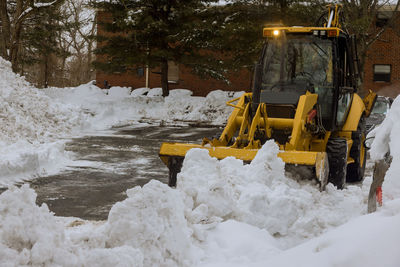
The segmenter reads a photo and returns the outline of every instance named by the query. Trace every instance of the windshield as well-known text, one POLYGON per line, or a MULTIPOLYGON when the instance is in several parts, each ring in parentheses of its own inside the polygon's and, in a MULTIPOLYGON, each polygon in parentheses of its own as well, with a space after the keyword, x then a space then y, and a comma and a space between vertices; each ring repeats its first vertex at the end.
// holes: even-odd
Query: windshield
POLYGON ((279 91, 291 86, 301 84, 306 85, 316 91, 321 87, 332 87, 332 42, 329 40, 324 40, 313 36, 293 35, 289 35, 268 41, 263 63, 262 90, 279 91))
POLYGON ((381 100, 382 101, 377 100, 371 113, 376 114, 385 114, 387 113, 388 105, 386 102, 381 100))

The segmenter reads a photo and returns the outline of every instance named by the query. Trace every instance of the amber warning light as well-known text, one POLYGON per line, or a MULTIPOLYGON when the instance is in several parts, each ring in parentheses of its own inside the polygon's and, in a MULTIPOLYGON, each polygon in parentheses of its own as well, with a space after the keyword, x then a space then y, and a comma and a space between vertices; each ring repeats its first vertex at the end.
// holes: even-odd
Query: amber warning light
POLYGON ((334 37, 338 36, 338 34, 337 30, 328 30, 327 33, 328 33, 328 37, 334 37))
POLYGON ((263 36, 266 37, 278 37, 280 35, 281 31, 279 30, 275 30, 265 29, 263 32, 263 36))

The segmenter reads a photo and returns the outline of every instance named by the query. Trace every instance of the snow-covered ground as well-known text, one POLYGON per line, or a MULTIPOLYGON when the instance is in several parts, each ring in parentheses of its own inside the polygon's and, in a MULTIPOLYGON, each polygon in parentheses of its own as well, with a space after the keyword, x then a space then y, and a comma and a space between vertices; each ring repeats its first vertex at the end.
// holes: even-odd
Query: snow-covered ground
MULTIPOLYGON (((310 182, 297 180, 285 176, 283 163, 277 156, 278 148, 272 140, 265 144, 251 164, 245 165, 240 160, 229 158, 219 161, 209 156, 207 151, 199 149, 190 150, 186 158, 175 189, 154 180, 143 186, 129 189, 125 200, 113 206, 106 221, 84 221, 74 218, 55 217, 44 203, 41 207, 35 205, 36 193, 28 186, 12 187, 0 195, 0 266, 237 266, 400 266, 400 182, 399 177, 400 143, 395 137, 400 132, 400 125, 395 123, 400 117, 400 98, 394 102, 386 120, 377 131, 371 154, 376 159, 385 152, 384 145, 388 141, 394 160, 383 185, 384 205, 375 213, 367 215, 367 198, 371 177, 367 177, 361 186, 349 186, 343 190, 337 190, 329 184, 325 192, 321 192, 310 182)), ((143 119, 157 120, 161 123, 180 123, 184 121, 199 121, 218 124, 224 123, 231 110, 223 104, 237 95, 215 90, 206 97, 193 97, 188 90, 171 91, 171 96, 164 99, 158 95, 160 89, 137 89, 132 92, 126 88, 115 87, 106 91, 89 84, 74 88, 53 88, 41 90, 32 87, 21 78, 11 73, 9 63, 0 58, 0 120, 2 126, 0 134, 1 154, 0 183, 10 185, 20 177, 51 171, 71 160, 63 148, 65 138, 143 119)))
POLYGON ((73 88, 56 88, 38 89, 31 86, 24 78, 14 74, 11 70, 10 63, 0 58, 0 122, 1 126, 0 133, 0 186, 7 186, 23 179, 27 179, 37 176, 56 172, 61 168, 71 163, 71 155, 64 151, 65 138, 95 131, 108 129, 112 126, 126 125, 139 120, 149 120, 156 121, 161 124, 179 124, 183 122, 200 122, 212 124, 223 124, 233 108, 225 106, 225 102, 239 96, 241 93, 213 91, 206 97, 193 97, 191 91, 182 89, 172 90, 170 96, 166 98, 161 97, 161 88, 148 89, 144 88, 135 89, 132 93, 129 88, 113 87, 108 90, 102 90, 90 83, 73 88))

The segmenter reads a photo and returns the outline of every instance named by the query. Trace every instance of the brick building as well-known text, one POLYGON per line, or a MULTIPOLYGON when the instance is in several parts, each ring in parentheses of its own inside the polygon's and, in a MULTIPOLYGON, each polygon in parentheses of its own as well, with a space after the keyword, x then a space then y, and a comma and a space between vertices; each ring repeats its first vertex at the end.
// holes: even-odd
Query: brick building
MULTIPOLYGON (((236 73, 229 73, 227 78, 232 83, 228 84, 223 81, 211 78, 203 79, 191 73, 190 69, 182 65, 177 65, 173 62, 169 62, 168 80, 169 80, 169 89, 189 89, 193 91, 194 95, 201 96, 207 95, 209 91, 218 89, 222 90, 237 91, 249 90, 252 76, 250 72, 245 69, 236 73)), ((135 88, 146 87, 146 79, 149 88, 161 87, 161 78, 159 73, 160 69, 154 69, 146 70, 146 68, 140 68, 135 71, 131 71, 124 73, 108 73, 98 70, 96 72, 96 82, 99 87, 104 88, 106 83, 112 86, 122 86, 135 88), (146 72, 148 73, 148 77, 146 77, 146 72)), ((112 19, 109 13, 102 11, 98 11, 97 18, 98 22, 106 22, 110 22, 112 19)), ((111 36, 109 32, 104 31, 103 27, 98 23, 97 26, 97 33, 101 36, 111 36)))
MULTIPOLYGON (((393 28, 389 27, 373 44, 368 51, 364 69, 364 89, 371 89, 375 91, 379 91, 388 96, 394 97, 400 94, 400 34, 393 28)), ((184 88, 192 90, 194 95, 205 96, 209 91, 218 89, 222 90, 237 91, 250 91, 251 85, 252 75, 248 70, 244 69, 237 73, 230 73, 227 78, 232 83, 228 84, 222 81, 210 78, 206 79, 193 75, 189 69, 181 65, 177 65, 169 61, 169 82, 170 89, 184 88)), ((97 70, 96 75, 97 86, 104 88, 106 84, 113 86, 123 86, 135 88, 146 87, 146 81, 149 88, 161 87, 160 73, 158 69, 147 70, 144 68, 140 68, 134 71, 123 73, 114 73, 110 74, 97 70)), ((377 22, 378 27, 385 23, 393 13, 390 6, 378 13, 377 22)), ((103 11, 98 11, 97 19, 100 21, 110 21, 110 15, 103 11)), ((107 35, 103 28, 98 23, 98 35, 107 35)))
MULTIPOLYGON (((364 89, 371 89, 381 94, 395 98, 400 92, 400 33, 399 29, 388 27, 384 33, 374 42, 368 51, 364 69, 364 89)), ((384 25, 392 15, 394 6, 386 6, 378 13, 376 23, 377 27, 384 25)), ((394 25, 399 25, 400 18, 398 18, 394 25)))

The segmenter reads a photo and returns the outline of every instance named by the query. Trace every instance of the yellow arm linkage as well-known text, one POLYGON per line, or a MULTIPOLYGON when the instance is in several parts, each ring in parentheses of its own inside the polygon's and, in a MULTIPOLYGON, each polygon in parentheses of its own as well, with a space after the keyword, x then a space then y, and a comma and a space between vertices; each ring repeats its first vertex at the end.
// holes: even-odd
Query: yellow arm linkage
POLYGON ((305 129, 308 113, 310 112, 317 102, 318 95, 307 92, 306 94, 301 96, 299 100, 293 124, 293 128, 291 137, 290 141, 286 145, 286 150, 296 150, 301 151, 305 150, 305 151, 309 150, 308 147, 310 145, 311 137, 310 133, 305 129))

